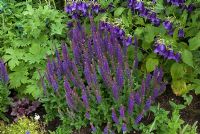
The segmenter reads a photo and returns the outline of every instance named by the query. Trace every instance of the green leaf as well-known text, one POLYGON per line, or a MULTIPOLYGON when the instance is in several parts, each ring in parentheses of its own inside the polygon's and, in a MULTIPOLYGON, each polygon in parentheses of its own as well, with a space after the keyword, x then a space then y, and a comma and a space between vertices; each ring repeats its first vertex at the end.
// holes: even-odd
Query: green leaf
POLYGON ((116 9, 114 13, 115 18, 116 17, 119 17, 125 9, 126 8, 120 7, 116 9))
POLYGON ((14 48, 16 49, 9 48, 5 50, 6 54, 6 55, 3 56, 4 60, 9 62, 8 63, 8 64, 11 70, 14 70, 12 69, 20 64, 20 61, 18 60, 23 59, 24 55, 24 54, 23 50, 19 49, 14 48))
POLYGON ((146 62, 146 66, 147 72, 151 72, 155 69, 156 65, 157 67, 159 63, 158 59, 148 58, 146 62))
POLYGON ((122 20, 123 24, 127 27, 129 27, 129 23, 128 18, 124 15, 122 15, 122 20))
POLYGON ((183 78, 183 77, 185 74, 186 73, 184 68, 183 64, 178 63, 174 63, 171 67, 170 71, 171 73, 172 79, 175 80, 182 78, 183 78))
POLYGON ((189 50, 185 49, 182 53, 182 59, 184 63, 192 67, 193 67, 193 56, 191 52, 189 50))
POLYGON ((192 50, 197 50, 200 46, 200 38, 195 37, 190 39, 189 40, 189 49, 192 50))
POLYGON ((28 82, 28 73, 27 66, 26 68, 23 64, 22 66, 15 67, 13 71, 15 71, 9 74, 10 82, 10 87, 13 88, 17 88, 21 86, 21 84, 29 83, 28 82))
POLYGON ((185 80, 173 80, 171 86, 173 93, 178 96, 182 95, 186 93, 187 93, 188 89, 186 85, 186 84, 185 80))

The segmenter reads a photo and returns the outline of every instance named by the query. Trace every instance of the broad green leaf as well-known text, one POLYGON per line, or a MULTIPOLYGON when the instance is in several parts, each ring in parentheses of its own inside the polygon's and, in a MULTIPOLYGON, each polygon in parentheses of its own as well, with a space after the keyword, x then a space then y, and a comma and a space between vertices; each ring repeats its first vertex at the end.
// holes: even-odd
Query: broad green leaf
POLYGON ((174 63, 171 67, 170 71, 171 73, 172 79, 175 80, 182 78, 183 78, 183 77, 185 74, 186 73, 184 68, 183 64, 178 63, 174 63))
POLYGON ((158 59, 148 58, 146 62, 146 66, 147 72, 151 72, 155 69, 156 65, 157 67, 159 63, 158 59))
POLYGON ((21 84, 25 84, 28 83, 28 72, 27 68, 23 65, 21 66, 15 67, 13 71, 15 71, 9 74, 10 82, 10 87, 13 88, 17 88, 21 86, 21 84))
POLYGON ((190 51, 186 49, 182 52, 182 59, 184 63, 192 67, 193 67, 193 56, 191 52, 192 51, 190 51))
POLYGON ((129 27, 129 23, 128 18, 124 15, 122 15, 122 20, 123 24, 127 27, 129 27))
POLYGON ((6 55, 3 56, 3 57, 5 61, 8 61, 8 64, 11 70, 14 70, 12 69, 20 64, 20 63, 19 59, 20 60, 24 58, 24 54, 23 50, 19 49, 14 48, 16 49, 9 48, 5 50, 6 54, 6 55))
POLYGON ((188 92, 188 88, 187 88, 185 80, 173 80, 171 86, 173 93, 178 96, 182 95, 188 92))
POLYGON ((195 37, 190 39, 189 40, 189 49, 192 50, 197 50, 200 46, 200 38, 195 37))
POLYGON ((116 9, 114 13, 115 18, 116 17, 119 17, 125 9, 126 8, 120 7, 116 9))

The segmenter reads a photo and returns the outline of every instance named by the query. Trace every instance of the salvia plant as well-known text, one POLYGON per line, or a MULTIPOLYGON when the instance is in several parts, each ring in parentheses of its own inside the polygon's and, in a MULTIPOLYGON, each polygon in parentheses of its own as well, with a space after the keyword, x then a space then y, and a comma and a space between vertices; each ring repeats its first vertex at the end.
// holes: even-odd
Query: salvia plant
POLYGON ((45 79, 42 77, 42 83, 44 90, 45 96, 43 100, 47 112, 54 114, 52 110, 60 114, 56 116, 67 118, 72 122, 68 123, 74 127, 71 118, 75 120, 80 120, 84 121, 84 124, 90 123, 92 133, 102 131, 106 134, 107 133, 116 131, 125 133, 137 128, 137 124, 139 124, 154 101, 165 89, 166 83, 162 81, 163 75, 163 70, 157 67, 152 74, 141 75, 141 78, 144 77, 142 81, 134 75, 137 73, 137 67, 135 64, 138 58, 134 58, 134 62, 130 65, 128 62, 127 49, 129 47, 138 47, 137 37, 134 38, 134 43, 132 43, 132 39, 130 36, 126 36, 122 29, 114 25, 108 23, 102 22, 97 25, 93 22, 93 17, 89 14, 90 22, 90 32, 86 32, 84 25, 82 25, 78 22, 74 23, 72 29, 69 33, 71 44, 69 47, 65 44, 62 45, 62 50, 61 54, 56 50, 56 59, 49 59, 46 68, 45 79), (105 126, 104 130, 100 130, 101 126, 105 126), (71 47, 72 53, 70 50, 71 47))
POLYGON ((6 67, 3 61, 1 59, 0 61, 0 118, 6 121, 8 121, 8 120, 4 114, 5 114, 6 111, 7 113, 8 107, 8 106, 11 102, 11 99, 7 96, 9 96, 10 92, 7 86, 9 81, 9 79, 6 67))

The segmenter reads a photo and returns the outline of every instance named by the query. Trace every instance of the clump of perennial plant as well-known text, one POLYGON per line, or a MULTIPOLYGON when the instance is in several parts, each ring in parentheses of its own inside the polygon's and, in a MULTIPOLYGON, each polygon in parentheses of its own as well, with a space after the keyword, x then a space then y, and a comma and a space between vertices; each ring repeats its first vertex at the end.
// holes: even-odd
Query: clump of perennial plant
POLYGON ((7 86, 9 81, 9 79, 5 64, 4 63, 1 59, 0 61, 0 118, 6 121, 7 121, 9 120, 5 117, 4 113, 7 112, 8 105, 11 103, 11 99, 8 97, 10 93, 10 92, 7 86))
POLYGON ((126 37, 125 33, 119 28, 113 25, 104 22, 99 24, 98 26, 94 24, 92 17, 90 15, 91 31, 87 34, 84 28, 78 21, 70 32, 71 45, 68 48, 67 45, 62 45, 62 54, 59 54, 58 50, 56 50, 56 59, 48 60, 45 75, 48 83, 47 88, 45 85, 44 87, 46 98, 53 96, 49 100, 55 99, 54 97, 61 98, 65 96, 66 101, 64 106, 60 107, 63 102, 57 102, 58 106, 57 106, 59 113, 66 114, 65 118, 72 118, 76 120, 81 117, 77 115, 85 115, 81 121, 84 120, 90 124, 92 133, 99 132, 102 125, 107 124, 103 131, 105 134, 114 131, 118 131, 118 133, 125 132, 129 132, 133 130, 133 126, 137 126, 142 120, 152 104, 155 100, 165 89, 166 83, 162 82, 163 73, 161 69, 157 68, 155 70, 152 74, 147 74, 142 80, 138 79, 134 76, 134 72, 137 68, 133 65, 129 65, 127 59, 127 47, 136 47, 137 45, 137 38, 134 39, 135 46, 132 43, 132 39, 126 37), (141 87, 136 87, 136 84, 141 84, 141 87), (72 48, 73 56, 69 53, 72 48))
POLYGON ((179 52, 175 53, 170 47, 168 47, 164 44, 157 41, 155 44, 154 54, 155 53, 161 56, 162 56, 167 59, 177 61, 175 62, 179 62, 181 58, 181 54, 179 52))

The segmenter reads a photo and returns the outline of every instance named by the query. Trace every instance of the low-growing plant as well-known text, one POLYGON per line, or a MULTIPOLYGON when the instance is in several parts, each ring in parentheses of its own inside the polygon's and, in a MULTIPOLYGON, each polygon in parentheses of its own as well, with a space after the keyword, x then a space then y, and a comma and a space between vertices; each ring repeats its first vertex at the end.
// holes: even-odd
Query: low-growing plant
POLYGON ((159 107, 159 105, 157 106, 152 107, 151 111, 153 112, 155 117, 154 121, 150 124, 146 126, 142 124, 141 123, 140 129, 142 132, 142 134, 152 134, 156 133, 163 134, 197 134, 197 121, 192 125, 186 124, 186 122, 181 119, 179 114, 180 110, 184 108, 186 106, 178 104, 180 105, 178 105, 173 102, 170 102, 170 103, 172 107, 172 113, 170 117, 169 111, 164 110, 164 109, 159 107))
POLYGON ((97 133, 103 131, 99 128, 105 125, 105 133, 110 131, 123 132, 125 133, 137 128, 137 127, 155 100, 155 98, 165 90, 166 83, 162 82, 163 73, 161 69, 157 68, 154 70, 153 74, 148 73, 147 75, 139 74, 137 70, 137 56, 134 61, 129 65, 127 58, 127 51, 128 47, 136 47, 137 49, 138 43, 136 37, 134 39, 134 45, 132 45, 132 38, 125 35, 120 28, 112 24, 102 22, 97 26, 93 21, 92 16, 90 16, 91 26, 91 32, 87 33, 79 22, 75 22, 70 34, 71 44, 69 48, 65 45, 62 46, 62 58, 57 49, 56 54, 56 60, 49 58, 47 63, 45 77, 48 83, 46 86, 45 83, 44 78, 42 78, 42 83, 45 95, 42 101, 47 112, 47 119, 54 119, 56 116, 63 120, 64 124, 72 129, 79 129, 83 126, 90 125, 93 133, 97 133), (74 53, 71 56, 70 50, 74 53))
POLYGON ((15 121, 16 120, 21 117, 23 116, 27 116, 34 112, 39 107, 40 103, 41 102, 35 101, 31 101, 27 98, 24 98, 20 99, 14 99, 12 104, 11 107, 11 115, 15 117, 15 121))
POLYGON ((3 134, 44 134, 45 132, 44 128, 43 127, 38 121, 34 121, 33 119, 30 119, 26 117, 22 117, 18 119, 18 121, 8 125, 6 125, 2 123, 0 125, 0 133, 3 134))
POLYGON ((44 70, 46 58, 47 55, 53 55, 55 47, 60 48, 57 45, 64 36, 63 31, 66 25, 64 19, 64 15, 60 11, 53 9, 47 5, 37 5, 39 4, 32 5, 31 1, 17 2, 14 0, 4 0, 0 2, 1 15, 0 20, 1 21, 0 28, 0 55, 3 57, 4 61, 8 63, 9 71, 8 69, 10 80, 9 88, 13 88, 17 90, 19 94, 27 94, 31 95, 36 98, 40 96, 42 92, 38 86, 38 82, 39 78, 38 70, 44 70))
POLYGON ((9 80, 6 67, 3 61, 1 59, 0 62, 0 118, 4 120, 4 121, 8 121, 8 120, 4 114, 5 114, 6 111, 7 113, 8 107, 11 103, 11 99, 9 97, 10 92, 7 85, 8 85, 9 80))

